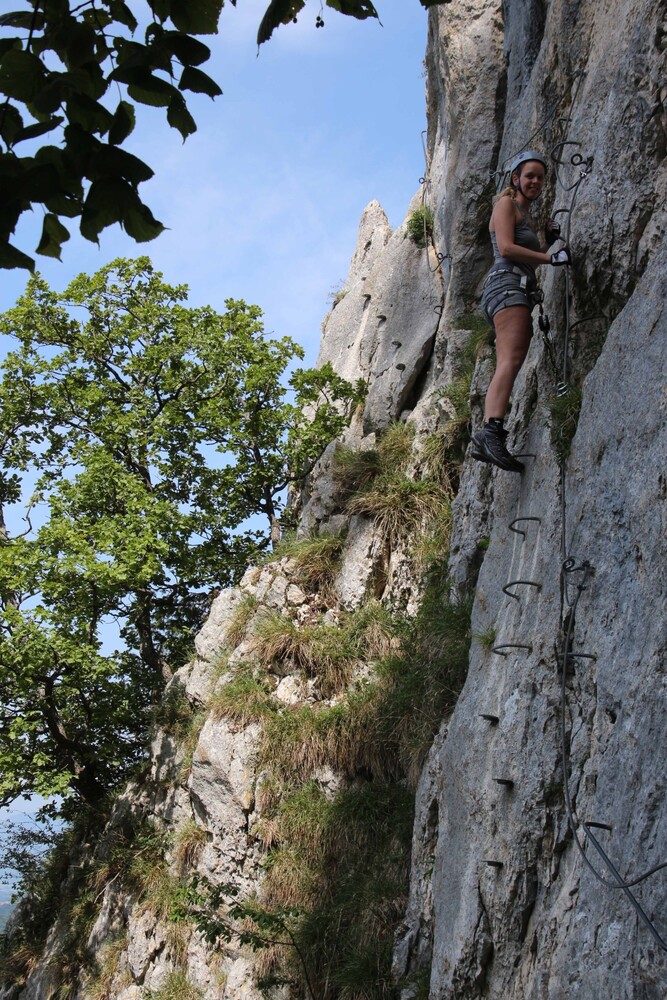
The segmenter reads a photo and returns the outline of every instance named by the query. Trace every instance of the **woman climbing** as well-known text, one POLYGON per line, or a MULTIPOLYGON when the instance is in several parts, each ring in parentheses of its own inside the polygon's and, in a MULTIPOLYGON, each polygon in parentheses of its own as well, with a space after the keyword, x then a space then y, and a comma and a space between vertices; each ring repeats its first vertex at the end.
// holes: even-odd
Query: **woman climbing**
POLYGON ((489 227, 494 254, 494 261, 485 281, 482 295, 482 307, 489 322, 494 328, 496 341, 496 368, 486 395, 484 425, 472 438, 472 457, 512 472, 523 472, 524 465, 510 454, 506 446, 507 432, 504 428, 504 417, 514 382, 527 353, 532 333, 531 310, 542 298, 536 283, 535 268, 541 264, 566 265, 571 261, 569 249, 564 247, 554 253, 547 253, 548 248, 560 237, 560 230, 553 219, 545 230, 546 243, 542 244, 530 214, 530 206, 541 194, 547 166, 543 155, 533 150, 525 150, 514 159, 510 171, 511 185, 498 196, 492 213, 489 227))

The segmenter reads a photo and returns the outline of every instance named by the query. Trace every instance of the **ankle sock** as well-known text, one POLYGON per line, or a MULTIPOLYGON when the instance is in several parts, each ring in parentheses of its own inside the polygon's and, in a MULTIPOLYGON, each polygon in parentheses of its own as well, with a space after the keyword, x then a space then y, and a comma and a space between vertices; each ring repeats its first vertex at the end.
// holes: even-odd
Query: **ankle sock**
POLYGON ((504 418, 491 418, 485 422, 485 426, 496 431, 502 431, 504 428, 504 418))

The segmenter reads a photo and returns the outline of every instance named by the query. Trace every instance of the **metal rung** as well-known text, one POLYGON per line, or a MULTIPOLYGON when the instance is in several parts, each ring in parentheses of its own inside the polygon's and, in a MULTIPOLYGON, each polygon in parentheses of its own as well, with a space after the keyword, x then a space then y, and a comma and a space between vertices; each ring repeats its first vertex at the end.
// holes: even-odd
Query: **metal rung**
POLYGON ((514 787, 514 781, 510 779, 502 778, 495 777, 493 780, 497 783, 506 787, 510 789, 514 787))
POLYGON ((502 589, 505 594, 513 599, 520 601, 519 597, 515 594, 510 592, 507 588, 519 585, 534 587, 540 592, 542 588, 542 584, 537 582, 526 580, 515 580, 507 583, 502 589))
POLYGON ((489 866, 497 869, 501 869, 504 867, 504 863, 499 861, 487 859, 483 859, 483 863, 489 866))
POLYGON ((529 458, 536 459, 536 454, 532 453, 514 453, 512 457, 517 458, 529 458))
MULTIPOLYGON (((597 661, 597 656, 594 654, 579 653, 571 652, 567 652, 567 659, 574 658, 588 659, 590 660, 597 661)), ((562 652, 558 652, 558 657, 561 661, 564 657, 564 655, 562 652)))
POLYGON ((522 644, 501 644, 501 645, 494 647, 492 651, 502 656, 508 655, 502 650, 513 649, 521 649, 526 650, 530 654, 532 653, 533 649, 532 645, 522 644))
POLYGON ((592 821, 588 821, 583 823, 584 829, 592 828, 605 830, 612 833, 612 826, 608 824, 592 821))
POLYGON ((509 530, 521 535, 525 540, 526 532, 514 526, 520 522, 536 522, 541 525, 541 518, 533 516, 516 517, 509 525, 509 530))
POLYGON ((480 717, 489 722, 491 726, 497 726, 499 722, 499 717, 491 714, 480 713, 480 717))

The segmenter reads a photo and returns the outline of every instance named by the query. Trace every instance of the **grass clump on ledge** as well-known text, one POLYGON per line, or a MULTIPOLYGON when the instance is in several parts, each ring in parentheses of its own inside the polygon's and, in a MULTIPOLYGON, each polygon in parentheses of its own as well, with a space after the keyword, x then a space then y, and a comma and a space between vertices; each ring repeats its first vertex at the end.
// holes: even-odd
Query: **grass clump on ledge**
POLYGON ((239 602, 225 631, 225 637, 227 645, 233 649, 239 645, 244 638, 249 625, 257 609, 259 603, 256 597, 251 594, 244 594, 239 602))
POLYGON ((244 663, 236 669, 232 678, 213 693, 209 700, 209 710, 214 721, 226 718, 242 726, 265 719, 277 710, 265 678, 256 677, 251 667, 244 663))
POLYGON ((337 624, 323 622, 299 624, 276 610, 267 611, 257 623, 255 638, 255 653, 266 668, 277 667, 282 672, 299 672, 310 678, 317 678, 320 694, 325 697, 338 693, 349 683, 356 668, 360 663, 367 663, 384 655, 399 642, 399 629, 396 617, 378 601, 372 600, 353 612, 341 613, 337 624))
POLYGON ((425 249, 433 234, 434 218, 433 213, 430 207, 424 205, 411 213, 407 220, 406 226, 407 230, 406 235, 421 249, 425 249))
POLYGON ((332 603, 334 598, 333 586, 335 578, 340 568, 342 554, 345 542, 344 532, 336 534, 325 534, 302 539, 288 538, 282 541, 272 555, 272 561, 278 558, 289 558, 293 564, 291 575, 295 582, 310 592, 318 593, 326 603, 332 603))
POLYGON ((180 971, 175 971, 168 974, 162 986, 155 990, 148 990, 146 994, 146 1000, 202 1000, 204 995, 201 989, 194 984, 187 978, 186 974, 180 971))
POLYGON ((434 523, 448 521, 450 513, 452 496, 451 485, 447 478, 442 476, 440 467, 421 476, 408 470, 413 454, 414 426, 395 422, 384 432, 374 451, 354 453, 339 451, 334 458, 334 475, 342 486, 347 513, 372 517, 381 534, 394 544, 401 538, 406 538, 416 534, 427 534, 434 523))

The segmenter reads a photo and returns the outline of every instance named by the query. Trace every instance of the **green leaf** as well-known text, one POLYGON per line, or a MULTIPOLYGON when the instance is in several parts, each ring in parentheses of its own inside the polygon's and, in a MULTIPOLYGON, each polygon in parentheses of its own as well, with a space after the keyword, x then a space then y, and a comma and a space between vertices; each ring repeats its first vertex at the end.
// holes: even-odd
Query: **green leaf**
POLYGON ((222 91, 218 84, 202 71, 192 66, 185 66, 179 82, 179 87, 182 91, 186 89, 194 92, 203 93, 213 98, 222 94, 222 91))
POLYGON ((73 94, 68 97, 66 105, 67 116, 70 123, 75 124, 92 133, 105 134, 109 131, 113 122, 113 116, 104 105, 85 94, 73 94))
POLYGON ((113 116, 113 121, 109 131, 108 142, 114 145, 120 145, 131 133, 135 128, 136 118, 134 106, 128 102, 121 100, 119 103, 113 116))
POLYGON ((78 68, 95 59, 95 50, 98 32, 91 24, 80 21, 73 17, 68 17, 63 20, 57 31, 52 33, 50 37, 54 48, 68 69, 78 68))
POLYGON ((121 0, 106 0, 106 4, 114 20, 127 26, 133 32, 137 29, 138 23, 130 8, 121 0))
POLYGON ((51 163, 35 163, 31 166, 25 166, 18 175, 16 179, 17 190, 22 197, 32 202, 42 202, 58 193, 61 189, 60 180, 57 169, 51 163))
POLYGON ((41 88, 45 72, 42 62, 30 52, 14 48, 4 53, 0 61, 0 91, 9 97, 26 102, 32 101, 41 88))
POLYGON ((66 227, 61 223, 56 215, 48 213, 44 219, 42 235, 38 246, 36 252, 43 255, 61 259, 61 245, 70 238, 70 234, 66 227))
POLYGON ((365 19, 369 17, 373 17, 378 18, 378 14, 373 4, 368 0, 326 0, 326 5, 346 15, 354 17, 358 19, 365 19))
POLYGON ((258 29, 257 42, 258 46, 269 40, 274 30, 281 24, 287 24, 295 19, 305 5, 305 0, 271 0, 258 29))
POLYGON ((18 109, 8 102, 6 102, 0 115, 0 136, 9 149, 12 146, 16 135, 20 133, 23 128, 23 119, 18 109))
POLYGON ((33 27, 33 30, 41 31, 44 27, 44 16, 39 10, 33 11, 16 11, 0 15, 0 27, 16 27, 29 30, 33 27))
POLYGON ((206 62, 211 54, 210 48, 203 43, 196 39, 178 32, 169 31, 164 33, 161 42, 164 47, 184 65, 196 66, 206 62))
POLYGON ((218 24, 224 0, 171 0, 169 7, 171 20, 177 30, 186 34, 216 34, 218 30, 218 24))
POLYGON ((35 264, 35 260, 7 242, 0 239, 0 268, 6 269, 23 268, 34 272, 35 264))
POLYGON ((92 179, 108 176, 115 177, 121 177, 129 181, 134 185, 150 179, 153 175, 152 169, 136 156, 115 146, 100 144, 92 155, 88 176, 92 179))
POLYGON ((191 134, 197 130, 196 122, 187 109, 186 102, 180 94, 173 98, 168 107, 167 114, 167 119, 170 126, 177 129, 184 140, 191 134))
POLYGON ((97 242, 99 234, 103 229, 117 222, 121 224, 132 238, 139 242, 145 242, 153 239, 164 230, 164 226, 154 218, 151 212, 141 201, 136 191, 128 182, 118 178, 102 178, 92 183, 84 204, 80 227, 82 235, 93 242, 97 242))
POLYGON ((161 78, 154 75, 147 69, 139 66, 122 66, 113 72, 110 77, 128 85, 128 93, 133 99, 145 104, 153 106, 167 106, 173 97, 178 91, 174 86, 161 78))
POLYGON ((51 131, 60 125, 64 119, 60 116, 49 118, 47 121, 34 124, 22 128, 15 137, 14 143, 38 137, 51 131))

